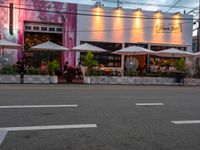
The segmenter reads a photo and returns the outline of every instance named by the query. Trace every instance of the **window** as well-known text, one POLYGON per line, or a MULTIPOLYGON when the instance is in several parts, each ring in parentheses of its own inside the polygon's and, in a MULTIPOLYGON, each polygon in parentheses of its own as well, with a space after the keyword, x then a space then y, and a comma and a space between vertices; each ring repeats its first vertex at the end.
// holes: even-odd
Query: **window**
POLYGON ((47 31, 47 27, 41 27, 41 31, 47 31))
POLYGON ((38 31, 39 31, 40 27, 39 29, 39 26, 33 26, 33 30, 38 31))
MULTIPOLYGON (((103 64, 106 67, 121 67, 121 57, 122 56, 113 54, 111 53, 122 48, 122 44, 120 43, 116 43, 100 42, 95 42, 85 41, 81 41, 81 44, 87 43, 86 42, 90 44, 107 50, 109 52, 105 53, 93 53, 94 55, 94 59, 98 61, 99 64, 103 64)), ((84 57, 86 54, 85 52, 81 52, 80 55, 80 60, 82 61, 84 57)))
POLYGON ((49 31, 55 31, 55 28, 49 28, 49 31))
POLYGON ((25 30, 31 30, 32 29, 31 26, 25 26, 25 30))
POLYGON ((62 28, 56 28, 57 33, 58 32, 62 32, 62 28))

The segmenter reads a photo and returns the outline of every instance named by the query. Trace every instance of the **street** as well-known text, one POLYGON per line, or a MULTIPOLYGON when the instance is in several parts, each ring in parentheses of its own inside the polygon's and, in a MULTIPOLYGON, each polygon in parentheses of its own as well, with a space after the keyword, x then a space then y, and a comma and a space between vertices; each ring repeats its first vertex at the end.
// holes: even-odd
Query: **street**
POLYGON ((142 86, 120 85, 34 85, 2 84, 0 87, 0 150, 200 150, 200 87, 196 86, 191 87, 183 86, 142 86))

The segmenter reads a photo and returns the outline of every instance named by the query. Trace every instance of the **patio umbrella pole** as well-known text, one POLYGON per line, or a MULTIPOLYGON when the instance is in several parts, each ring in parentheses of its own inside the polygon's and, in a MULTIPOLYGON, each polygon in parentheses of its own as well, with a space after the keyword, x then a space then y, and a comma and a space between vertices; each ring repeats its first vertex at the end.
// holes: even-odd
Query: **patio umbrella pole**
POLYGON ((50 51, 48 51, 48 62, 49 64, 49 59, 50 51))
POLYGON ((124 63, 125 61, 124 60, 125 56, 123 55, 121 55, 121 66, 122 74, 120 75, 124 76, 124 63))
POLYGON ((2 46, 2 55, 4 55, 4 46, 2 46))
POLYGON ((172 55, 172 68, 174 65, 174 52, 172 55))

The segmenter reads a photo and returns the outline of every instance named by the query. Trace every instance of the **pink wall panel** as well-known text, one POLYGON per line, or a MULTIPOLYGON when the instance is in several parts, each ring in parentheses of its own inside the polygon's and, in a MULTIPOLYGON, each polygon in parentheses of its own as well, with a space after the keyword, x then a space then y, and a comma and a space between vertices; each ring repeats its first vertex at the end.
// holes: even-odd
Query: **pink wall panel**
MULTIPOLYGON (((71 4, 56 2, 50 2, 38 0, 0 0, 1 3, 4 3, 5 6, 9 6, 9 3, 14 3, 16 8, 27 8, 25 9, 15 9, 15 19, 18 23, 15 36, 15 41, 22 45, 24 44, 24 21, 28 21, 44 23, 59 23, 63 24, 64 29, 63 36, 63 46, 70 48, 74 47, 76 43, 76 26, 77 18, 76 14, 77 10, 77 5, 75 4, 71 4), (54 13, 56 12, 64 12, 62 13, 54 13)), ((4 38, 8 38, 10 36, 8 32, 8 25, 9 9, 7 8, 2 8, 1 6, 0 11, 0 33, 4 38), (6 29, 5 33, 2 29, 6 29)), ((66 61, 68 61, 70 65, 74 66, 75 64, 75 53, 71 52, 63 52, 62 61, 63 64, 66 61)), ((20 50, 18 54, 18 58, 22 58, 22 51, 24 50, 20 50)))

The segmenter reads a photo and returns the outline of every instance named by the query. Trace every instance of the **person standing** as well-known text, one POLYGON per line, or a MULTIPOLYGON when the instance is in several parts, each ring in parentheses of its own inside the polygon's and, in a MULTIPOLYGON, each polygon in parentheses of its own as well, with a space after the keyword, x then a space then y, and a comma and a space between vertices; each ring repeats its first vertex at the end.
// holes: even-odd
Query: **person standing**
POLYGON ((66 83, 68 83, 67 76, 69 65, 68 61, 66 61, 64 65, 64 73, 63 71, 66 81, 66 83))
POLYGON ((80 61, 76 67, 75 71, 77 76, 76 78, 79 79, 83 79, 83 76, 82 65, 80 61))
POLYGON ((21 78, 21 83, 23 83, 23 80, 25 72, 25 64, 24 60, 19 60, 17 63, 18 73, 20 74, 21 78))

